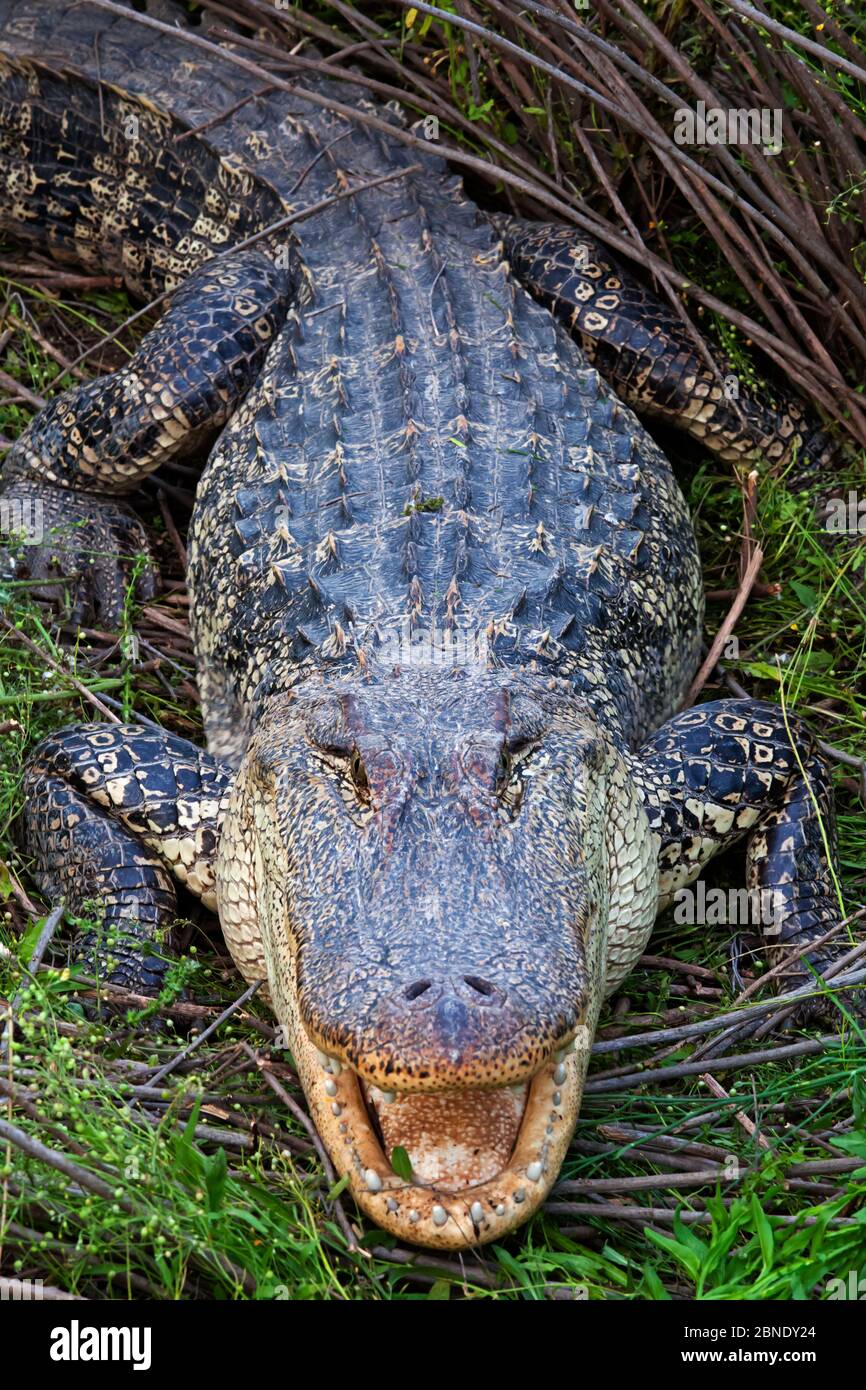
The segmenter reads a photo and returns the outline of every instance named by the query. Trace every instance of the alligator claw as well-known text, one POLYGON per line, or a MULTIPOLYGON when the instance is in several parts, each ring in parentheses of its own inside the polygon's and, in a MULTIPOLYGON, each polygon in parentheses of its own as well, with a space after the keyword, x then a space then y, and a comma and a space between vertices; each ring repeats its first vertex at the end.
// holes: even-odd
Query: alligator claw
MULTIPOLYGON (((156 999, 165 987, 169 970, 175 961, 165 952, 145 949, 142 939, 133 932, 128 935, 119 935, 115 928, 107 945, 101 932, 89 932, 80 939, 75 959, 85 976, 98 982, 96 998, 78 1000, 87 1018, 105 1024, 132 1009, 142 1008, 140 1004, 118 996, 110 989, 102 990, 103 986, 115 986, 131 994, 156 999)), ((148 1031, 163 1032, 170 1029, 176 1033, 185 1031, 176 1020, 169 1021, 157 1014, 142 1024, 148 1031)), ((175 1003, 189 999, 188 991, 183 989, 176 992, 175 1003)))
MULTIPOLYGON (((860 1024, 866 1023, 866 992, 863 987, 855 985, 841 988, 831 994, 825 993, 818 994, 797 1006, 791 1018, 791 1027, 816 1027, 838 1031, 846 1013, 854 1018, 860 1024)), ((812 979, 802 981, 804 985, 811 983, 818 987, 819 981, 812 979)), ((827 984, 832 989, 835 984, 831 979, 827 984)))
POLYGON ((866 990, 862 985, 850 984, 837 987, 834 977, 826 981, 822 978, 844 952, 833 954, 821 953, 820 958, 811 961, 814 971, 804 968, 792 969, 776 987, 786 994, 799 989, 816 990, 813 994, 792 1005, 782 1009, 773 1030, 792 1031, 808 1027, 837 1031, 844 1018, 843 1010, 861 1024, 866 1022, 866 990))
POLYGON ((145 527, 123 502, 15 478, 0 493, 9 545, 0 570, 8 578, 37 580, 30 592, 35 598, 60 610, 77 626, 88 624, 114 630, 120 622, 131 588, 138 601, 149 601, 156 593, 156 574, 145 527))

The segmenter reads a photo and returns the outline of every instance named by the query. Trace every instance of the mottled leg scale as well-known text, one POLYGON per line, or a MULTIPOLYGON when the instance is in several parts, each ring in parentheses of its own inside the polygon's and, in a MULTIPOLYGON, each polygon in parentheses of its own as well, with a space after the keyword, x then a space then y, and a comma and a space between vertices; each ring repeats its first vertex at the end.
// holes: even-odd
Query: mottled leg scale
MULTIPOLYGON (((780 707, 752 699, 709 702, 675 716, 652 736, 631 761, 634 780, 642 787, 650 825, 661 835, 659 909, 669 906, 677 890, 695 881, 713 855, 745 839, 748 887, 760 892, 758 918, 770 966, 800 949, 802 961, 790 965, 779 985, 787 990, 810 982, 851 947, 847 938, 812 951, 811 945, 843 917, 831 867, 835 857, 835 824, 829 775, 803 722, 792 716, 787 723, 780 707)), ((826 1005, 819 999, 809 1011, 820 1012, 826 1005)))
POLYGON ((113 982, 144 993, 157 990, 168 963, 164 953, 153 949, 168 931, 176 913, 175 880, 182 883, 215 911, 213 868, 224 798, 231 775, 207 754, 185 740, 137 725, 73 725, 50 736, 35 748, 26 766, 24 807, 20 833, 29 853, 34 856, 33 877, 41 892, 52 901, 64 899, 70 915, 98 915, 113 943, 107 954, 91 936, 80 943, 84 960, 113 982))
MULTIPOLYGON (((194 273, 174 297, 170 308, 123 369, 77 386, 48 403, 9 452, 4 466, 0 494, 7 506, 17 500, 31 517, 36 503, 42 510, 45 543, 26 546, 20 571, 36 578, 78 575, 71 583, 74 616, 81 621, 89 610, 103 626, 116 622, 123 608, 125 579, 131 554, 149 551, 144 529, 119 499, 136 490, 142 480, 168 459, 194 450, 226 421, 253 384, 289 307, 290 279, 255 248, 213 263, 194 273)), ((138 595, 145 599, 154 592, 149 573, 138 595)), ((57 597, 57 589, 47 588, 45 597, 57 597)))
POLYGON ((572 227, 502 219, 506 253, 517 278, 534 297, 551 309, 581 343, 586 354, 617 393, 636 413, 686 432, 724 460, 739 461, 758 455, 785 464, 796 454, 799 460, 819 468, 831 462, 836 449, 815 416, 792 397, 780 401, 778 408, 749 394, 733 372, 721 383, 707 365, 672 306, 643 286, 626 263, 617 261, 603 244, 572 227))

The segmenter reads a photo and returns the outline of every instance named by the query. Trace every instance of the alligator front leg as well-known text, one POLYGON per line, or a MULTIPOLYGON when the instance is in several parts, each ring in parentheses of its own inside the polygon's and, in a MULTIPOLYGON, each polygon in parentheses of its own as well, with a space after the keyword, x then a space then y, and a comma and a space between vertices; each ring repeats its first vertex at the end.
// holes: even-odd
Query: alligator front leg
POLYGON ((176 914, 175 881, 179 881, 215 911, 213 867, 223 804, 232 774, 188 741, 141 725, 80 724, 68 727, 49 736, 34 749, 26 766, 20 835, 25 852, 33 857, 33 876, 41 892, 51 900, 65 900, 69 914, 99 918, 100 930, 81 941, 82 959, 103 978, 142 993, 156 992, 169 962, 161 944, 176 914))
MULTIPOLYGON (((750 919, 761 930, 771 966, 799 951, 800 961, 788 967, 780 985, 784 990, 815 982, 814 971, 822 973, 851 946, 849 941, 813 946, 842 916, 835 866, 835 831, 832 793, 827 771, 804 724, 771 704, 748 699, 703 704, 671 718, 630 760, 634 778, 641 789, 650 823, 660 836, 660 911, 671 903, 677 890, 695 881, 708 861, 718 852, 745 838, 747 887, 752 890, 750 919)), ((810 1008, 811 1013, 827 1009, 828 997, 822 995, 810 1008)))
POLYGON ((836 448, 817 420, 792 396, 772 406, 748 392, 733 373, 718 382, 671 305, 642 285, 628 265, 617 261, 604 245, 573 227, 500 218, 506 254, 517 279, 537 299, 551 309, 579 341, 589 359, 625 403, 641 415, 684 431, 725 460, 735 461, 759 455, 787 464, 794 456, 809 465, 822 466, 831 461, 836 448))
MULTIPOLYGON (((30 542, 20 550, 17 574, 46 581, 41 596, 56 599, 58 578, 66 579, 74 619, 112 626, 122 611, 128 574, 136 554, 149 553, 144 529, 122 501, 147 475, 171 457, 192 451, 225 422, 255 381, 267 351, 287 314, 292 278, 256 247, 207 262, 176 291, 169 309, 124 368, 63 393, 38 414, 7 456, 0 488, 3 530, 15 530, 18 516, 30 542)), ((147 569, 138 577, 141 598, 152 593, 153 577, 147 569)))

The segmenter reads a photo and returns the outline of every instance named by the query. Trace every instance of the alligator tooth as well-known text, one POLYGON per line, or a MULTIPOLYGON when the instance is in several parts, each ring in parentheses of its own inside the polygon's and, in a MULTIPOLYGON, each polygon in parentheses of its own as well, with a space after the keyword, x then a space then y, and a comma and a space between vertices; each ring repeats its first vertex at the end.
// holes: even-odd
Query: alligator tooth
POLYGON ((553 1095, 553 1102, 554 1106, 559 1106, 561 1103, 561 1091, 555 1091, 553 1095))
POLYGON ((557 1086, 561 1086, 566 1081, 567 1073, 564 1063, 560 1063, 555 1069, 553 1075, 554 1082, 557 1086))
POLYGON ((514 1192, 514 1202, 520 1204, 526 1199, 526 1193, 524 1188, 521 1188, 514 1192))
POLYGON ((332 1102, 331 1109, 333 1114, 338 1117, 342 1112, 342 1106, 336 1102, 332 1102))
POLYGON ((432 1207, 431 1215, 436 1226, 441 1226, 445 1224, 448 1218, 448 1213, 442 1206, 437 1204, 432 1207))
POLYGON ((383 1090, 377 1087, 370 1085, 368 1089, 369 1093, 369 1098, 375 1106, 379 1102, 390 1104, 396 1099, 396 1093, 392 1090, 383 1090))
POLYGON ((420 1215, 418 1211, 412 1208, 409 1213, 409 1219, 413 1224, 417 1223, 420 1219, 420 1215))
POLYGON ((378 1173, 372 1169, 367 1169, 365 1173, 365 1180, 368 1190, 374 1192, 380 1191, 383 1185, 382 1180, 378 1173))
POLYGON ((527 1166, 527 1178, 533 1182, 537 1182, 542 1177, 542 1164, 538 1161, 534 1161, 527 1166))
POLYGON ((330 1063, 331 1059, 323 1052, 319 1049, 316 1049, 317 1057, 319 1062, 323 1069, 328 1070, 330 1069, 330 1063))
POLYGON ((506 1214, 506 1208, 504 1204, 499 1204, 496 1208, 496 1212, 497 1216, 502 1217, 506 1214))
POLYGON ((342 1069, 342 1065, 336 1057, 328 1059, 329 1066, 331 1071, 334 1076, 339 1076, 342 1069))
POLYGON ((480 1202, 476 1201, 471 1205, 470 1212, 471 1219, 476 1226, 480 1225, 484 1218, 484 1211, 480 1202))
POLYGON ((392 1212, 397 1212, 399 1205, 397 1201, 394 1197, 389 1197, 387 1200, 387 1209, 392 1212))
POLYGON ((332 1080, 330 1079, 325 1082, 325 1091, 328 1096, 333 1097, 337 1095, 337 1084, 332 1080))

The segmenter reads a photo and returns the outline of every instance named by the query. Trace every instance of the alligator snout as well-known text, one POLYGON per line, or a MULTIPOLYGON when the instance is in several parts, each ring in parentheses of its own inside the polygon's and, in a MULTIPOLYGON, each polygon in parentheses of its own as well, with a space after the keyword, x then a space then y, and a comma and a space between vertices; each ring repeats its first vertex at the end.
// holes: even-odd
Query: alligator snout
POLYGON ((529 1079, 569 1032, 571 1011, 539 1008, 545 1002, 517 978, 497 980, 468 968, 436 973, 430 970, 406 981, 368 980, 362 1001, 359 990, 346 990, 344 998, 355 995, 356 1009, 330 1010, 331 1027, 321 1028, 322 1015, 308 1014, 304 1021, 314 1043, 349 1066, 368 1084, 388 1090, 419 1092, 508 1085, 529 1079))
MULTIPOLYGON (((376 1009, 378 1039, 390 1038, 398 1045, 401 1067, 410 1082, 432 1081, 440 1085, 495 1083, 503 1055, 512 1047, 515 1037, 538 1020, 530 1020, 510 997, 507 989, 475 973, 451 973, 439 975, 427 974, 387 993, 376 1009), (423 1052, 423 1064, 416 1063, 414 1053, 420 1058, 423 1052)), ((356 1067, 365 1079, 377 1081, 365 1064, 371 1050, 362 1042, 357 1051, 356 1067)), ((372 1071, 378 1073, 381 1067, 380 1047, 373 1048, 372 1071)))

